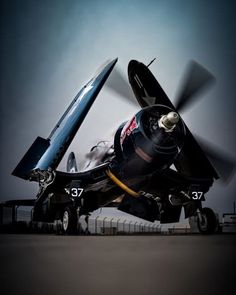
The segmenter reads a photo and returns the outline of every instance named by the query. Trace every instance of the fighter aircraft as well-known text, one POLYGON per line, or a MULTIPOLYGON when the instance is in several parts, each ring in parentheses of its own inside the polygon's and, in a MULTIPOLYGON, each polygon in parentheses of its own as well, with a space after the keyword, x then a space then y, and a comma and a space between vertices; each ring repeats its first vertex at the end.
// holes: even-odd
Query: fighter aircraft
POLYGON ((12 174, 23 179, 39 183, 39 191, 34 202, 33 221, 52 222, 56 220, 61 220, 63 233, 72 234, 77 230, 78 218, 82 215, 88 215, 100 207, 115 204, 118 209, 151 222, 158 220, 162 223, 178 222, 183 206, 186 218, 194 215, 198 216, 198 226, 200 231, 205 234, 214 233, 217 228, 217 218, 212 209, 202 207, 202 202, 213 183, 222 175, 227 178, 232 171, 232 167, 226 159, 221 159, 207 148, 207 154, 222 164, 223 168, 219 173, 188 128, 179 113, 195 98, 197 93, 204 88, 214 80, 213 76, 205 69, 194 61, 190 66, 189 73, 175 107, 165 93, 149 69, 151 63, 147 66, 137 60, 130 60, 128 67, 128 79, 134 94, 141 108, 130 120, 121 124, 116 131, 112 145, 102 141, 92 148, 88 155, 89 161, 83 171, 78 171, 74 152, 69 155, 66 172, 56 170, 59 164, 97 96, 113 69, 118 59, 114 59, 106 64, 79 92, 52 131, 47 139, 38 137, 14 170, 12 174))

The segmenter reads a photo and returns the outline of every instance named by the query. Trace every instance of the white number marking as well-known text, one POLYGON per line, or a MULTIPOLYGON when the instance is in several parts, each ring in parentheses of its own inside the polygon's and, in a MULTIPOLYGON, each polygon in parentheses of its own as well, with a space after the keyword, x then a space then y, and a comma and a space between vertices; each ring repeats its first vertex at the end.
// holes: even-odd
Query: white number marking
POLYGON ((71 196, 74 197, 80 197, 82 194, 84 189, 82 188, 71 188, 71 196))
POLYGON ((199 191, 193 191, 192 194, 193 195, 192 198, 194 200, 200 200, 202 198, 203 192, 199 191))

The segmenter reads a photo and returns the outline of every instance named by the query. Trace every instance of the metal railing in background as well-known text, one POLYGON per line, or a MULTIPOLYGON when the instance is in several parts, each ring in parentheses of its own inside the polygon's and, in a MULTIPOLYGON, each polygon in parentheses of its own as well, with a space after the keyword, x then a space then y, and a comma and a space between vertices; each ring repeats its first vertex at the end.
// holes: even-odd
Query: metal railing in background
MULTIPOLYGON (((78 223, 78 234, 110 235, 128 235, 145 234, 149 235, 162 234, 179 234, 200 233, 197 229, 195 231, 192 224, 187 225, 183 224, 176 224, 162 225, 158 222, 153 223, 146 221, 133 218, 133 219, 126 216, 106 216, 99 213, 98 214, 94 214, 88 218, 88 225, 85 221, 85 217, 81 216, 78 223)), ((53 223, 32 222, 32 207, 28 206, 21 206, 14 204, 10 206, 0 206, 0 230, 4 230, 12 225, 14 230, 16 225, 19 230, 24 230, 28 229, 31 232, 36 232, 42 228, 45 229, 50 228, 50 232, 52 227, 57 232, 61 232, 61 221, 59 220, 53 223)), ((236 232, 236 226, 232 229, 225 226, 223 228, 224 232, 231 230, 231 232, 236 232)))
POLYGON ((17 222, 22 222, 29 223, 32 219, 32 209, 31 207, 14 205, 12 206, 1 206, 0 211, 0 225, 4 225, 13 224, 17 222))
POLYGON ((154 223, 129 219, 120 217, 114 217, 102 216, 98 215, 95 217, 89 217, 88 222, 88 229, 90 234, 101 235, 115 235, 124 234, 126 235, 131 234, 129 235, 136 234, 157 234, 161 232, 161 227, 159 223, 154 223))

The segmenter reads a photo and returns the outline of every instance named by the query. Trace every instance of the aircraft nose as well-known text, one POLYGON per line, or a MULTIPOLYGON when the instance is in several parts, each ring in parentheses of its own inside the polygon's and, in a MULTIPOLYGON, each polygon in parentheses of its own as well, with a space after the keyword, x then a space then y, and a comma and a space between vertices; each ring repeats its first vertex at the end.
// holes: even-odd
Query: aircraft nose
POLYGON ((179 119, 179 115, 175 112, 171 111, 173 112, 169 112, 166 116, 165 114, 161 119, 161 122, 164 126, 166 128, 169 130, 170 130, 178 123, 179 119))

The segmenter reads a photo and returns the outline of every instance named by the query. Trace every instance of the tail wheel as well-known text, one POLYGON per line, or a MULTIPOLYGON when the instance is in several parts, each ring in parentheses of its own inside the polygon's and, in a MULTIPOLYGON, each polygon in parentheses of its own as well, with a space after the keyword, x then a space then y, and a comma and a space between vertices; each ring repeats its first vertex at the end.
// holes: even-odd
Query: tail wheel
POLYGON ((76 209, 71 206, 67 206, 63 211, 62 218, 62 230, 64 234, 72 234, 76 233, 77 229, 77 214, 76 209))
POLYGON ((207 208, 203 208, 201 214, 201 218, 198 217, 198 227, 199 231, 203 234, 212 234, 216 232, 218 228, 218 221, 216 215, 212 209, 205 207, 207 208))

